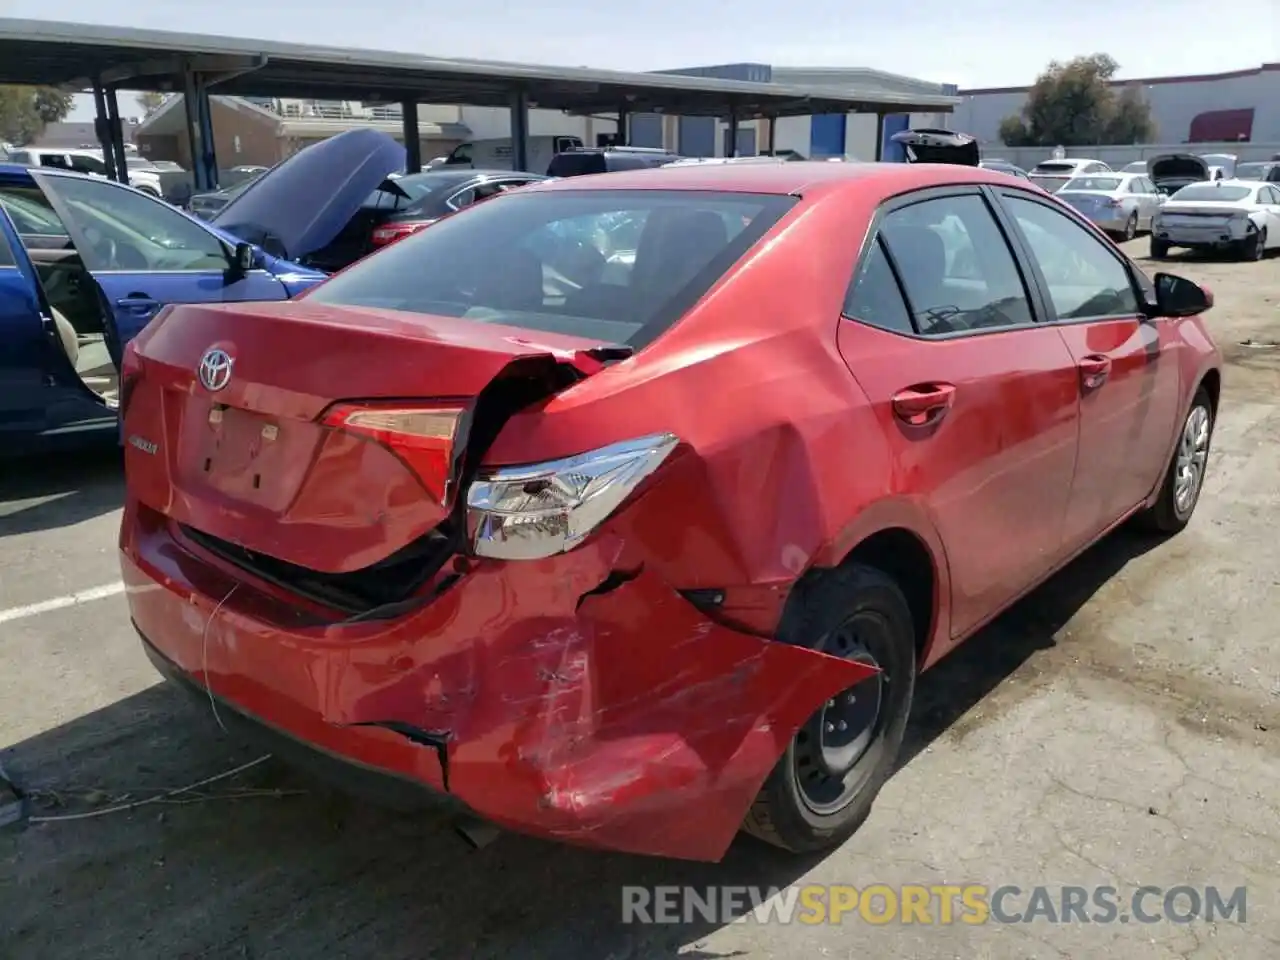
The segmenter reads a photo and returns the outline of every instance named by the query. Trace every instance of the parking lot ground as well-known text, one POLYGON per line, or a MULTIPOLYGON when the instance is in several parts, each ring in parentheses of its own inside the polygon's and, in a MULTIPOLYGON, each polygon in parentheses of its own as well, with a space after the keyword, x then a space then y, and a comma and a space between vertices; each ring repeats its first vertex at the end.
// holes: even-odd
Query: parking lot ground
MULTIPOLYGON (((1218 302, 1208 320, 1229 360, 1209 479, 1196 518, 1184 535, 1159 544, 1122 532, 1098 546, 923 678, 907 755, 860 833, 826 857, 794 859, 742 838, 719 866, 590 853, 508 835, 479 851, 469 850, 443 821, 393 815, 332 794, 270 760, 195 793, 128 812, 41 823, 0 838, 0 955, 42 958, 506 958, 885 958, 995 960, 1116 957, 1125 960, 1260 960, 1280 956, 1280 658, 1280 349, 1264 345, 1280 339, 1280 259, 1248 265, 1177 259, 1164 267, 1212 285, 1218 302), (842 923, 714 922, 622 924, 622 885, 784 885, 794 883, 1018 886, 1004 912, 1025 912, 1032 887, 1113 885, 1129 922, 940 923, 870 924, 853 912, 842 923), (1123 908, 1135 887, 1248 888, 1246 921, 1140 923, 1123 908)), ((256 759, 256 752, 222 737, 209 711, 159 684, 137 645, 115 580, 114 541, 121 485, 117 463, 34 464, 0 480, 0 758, 39 816, 72 816, 192 783, 256 759)))

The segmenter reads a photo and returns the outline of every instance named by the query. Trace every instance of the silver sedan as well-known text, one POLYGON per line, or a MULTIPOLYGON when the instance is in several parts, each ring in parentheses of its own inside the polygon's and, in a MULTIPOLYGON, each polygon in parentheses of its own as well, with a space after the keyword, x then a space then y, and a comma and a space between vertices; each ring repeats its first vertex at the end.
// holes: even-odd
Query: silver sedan
POLYGON ((1141 231, 1149 231, 1153 217, 1159 209, 1164 199, 1145 175, 1115 173, 1111 174, 1095 174, 1073 178, 1056 194, 1057 198, 1068 203, 1098 226, 1119 238, 1131 240, 1141 231))

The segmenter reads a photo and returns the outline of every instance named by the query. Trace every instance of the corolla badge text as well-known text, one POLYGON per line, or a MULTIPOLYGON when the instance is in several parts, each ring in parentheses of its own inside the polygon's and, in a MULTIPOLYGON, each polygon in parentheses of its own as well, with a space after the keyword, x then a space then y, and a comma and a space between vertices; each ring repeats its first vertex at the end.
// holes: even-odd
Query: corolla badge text
POLYGON ((138 435, 131 435, 128 440, 129 444, 139 450, 149 455, 154 455, 158 449, 158 444, 148 440, 138 435))
POLYGON ((230 380, 234 362, 231 356, 224 350, 215 347, 205 351, 199 363, 198 370, 198 376, 201 384, 211 392, 216 392, 225 388, 230 380))

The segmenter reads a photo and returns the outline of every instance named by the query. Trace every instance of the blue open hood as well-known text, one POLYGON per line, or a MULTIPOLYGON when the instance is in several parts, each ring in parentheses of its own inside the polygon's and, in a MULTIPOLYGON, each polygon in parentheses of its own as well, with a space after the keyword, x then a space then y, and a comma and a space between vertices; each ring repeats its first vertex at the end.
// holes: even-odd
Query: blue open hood
POLYGON ((218 212, 211 222, 228 232, 285 259, 296 261, 328 245, 390 173, 405 169, 405 148, 386 133, 367 129, 350 130, 305 148, 273 168, 218 212))

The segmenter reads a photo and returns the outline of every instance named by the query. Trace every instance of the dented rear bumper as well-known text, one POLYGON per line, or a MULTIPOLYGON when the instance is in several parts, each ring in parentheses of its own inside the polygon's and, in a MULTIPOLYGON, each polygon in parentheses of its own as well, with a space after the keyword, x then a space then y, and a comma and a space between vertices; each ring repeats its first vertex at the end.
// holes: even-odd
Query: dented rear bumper
POLYGON ((712 622, 659 578, 645 569, 609 590, 622 545, 607 535, 548 561, 479 564, 429 604, 394 620, 318 624, 272 590, 190 551, 166 523, 143 520, 133 502, 127 505, 121 539, 122 567, 134 621, 160 671, 200 689, 265 731, 306 748, 303 752, 348 767, 352 787, 367 779, 427 789, 507 829, 594 847, 697 860, 722 858, 764 779, 795 732, 826 699, 866 678, 869 668, 808 650, 742 634, 712 622))

